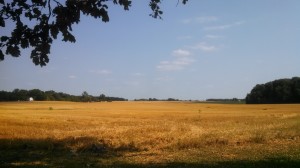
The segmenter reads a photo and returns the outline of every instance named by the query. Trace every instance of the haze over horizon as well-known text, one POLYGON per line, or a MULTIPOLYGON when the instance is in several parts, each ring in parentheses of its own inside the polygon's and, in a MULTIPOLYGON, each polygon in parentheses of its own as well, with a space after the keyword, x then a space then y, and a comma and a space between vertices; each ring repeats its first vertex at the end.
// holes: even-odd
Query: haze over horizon
MULTIPOLYGON (((110 18, 108 23, 82 16, 80 24, 73 26, 73 33, 76 38, 76 43, 64 43, 59 37, 51 46, 50 62, 44 67, 35 66, 30 59, 30 50, 23 50, 19 58, 5 56, 5 60, 0 63, 0 90, 27 89, 53 90, 79 96, 84 90, 94 96, 102 94, 130 99, 149 98, 165 99, 170 98, 203 100, 209 98, 244 98, 256 84, 264 83, 278 79, 300 76, 300 32, 300 0, 248 0, 244 1, 236 0, 227 1, 223 0, 189 0, 186 5, 177 5, 177 0, 172 1, 163 1, 162 8, 164 12, 162 20, 149 18, 150 10, 147 1, 134 1, 129 11, 124 11, 121 7, 113 5, 108 9, 110 18)), ((2 37, 4 32, 0 32, 2 37)))

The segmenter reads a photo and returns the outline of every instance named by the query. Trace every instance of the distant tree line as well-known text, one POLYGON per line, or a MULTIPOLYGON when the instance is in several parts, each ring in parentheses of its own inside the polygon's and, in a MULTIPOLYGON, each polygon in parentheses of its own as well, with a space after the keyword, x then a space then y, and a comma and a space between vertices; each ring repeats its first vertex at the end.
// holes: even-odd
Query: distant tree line
POLYGON ((223 99, 225 98, 209 98, 211 99, 206 99, 206 101, 211 102, 215 102, 230 103, 244 103, 245 101, 245 99, 231 98, 223 99))
POLYGON ((278 103, 300 103, 300 77, 294 77, 290 79, 280 79, 269 82, 264 84, 260 84, 256 85, 246 97, 246 103, 249 104, 264 104, 271 103, 269 104, 278 103))
POLYGON ((148 98, 143 98, 139 99, 134 99, 134 101, 181 101, 181 100, 173 98, 164 99, 150 98, 146 99, 148 98))
POLYGON ((65 101, 86 102, 91 102, 106 101, 110 102, 111 101, 127 101, 127 99, 116 97, 110 97, 103 95, 105 94, 100 94, 100 96, 94 96, 90 95, 85 91, 79 96, 72 95, 61 92, 56 92, 52 90, 48 91, 42 91, 38 89, 27 90, 21 89, 15 89, 11 92, 7 91, 0 91, 0 101, 28 101, 30 97, 37 101, 65 101))

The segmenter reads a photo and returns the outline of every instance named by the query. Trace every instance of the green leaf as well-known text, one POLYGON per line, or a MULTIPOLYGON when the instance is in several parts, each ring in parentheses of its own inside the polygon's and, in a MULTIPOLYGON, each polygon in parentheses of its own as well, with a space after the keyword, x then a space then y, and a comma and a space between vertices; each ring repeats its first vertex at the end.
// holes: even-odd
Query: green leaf
POLYGON ((37 4, 40 5, 45 6, 47 1, 43 0, 31 0, 32 2, 37 4))
POLYGON ((0 52, 0 59, 1 61, 4 60, 4 55, 1 49, 0 52))
POLYGON ((9 54, 13 56, 14 57, 19 57, 20 55, 20 50, 18 46, 8 46, 6 50, 6 54, 9 54))
POLYGON ((185 4, 186 4, 188 0, 183 0, 182 3, 185 4))
POLYGON ((1 27, 5 27, 5 22, 3 17, 1 15, 0 20, 0 25, 1 27))
POLYGON ((8 40, 10 38, 6 36, 3 36, 0 38, 1 42, 4 42, 8 40))
POLYGON ((57 26, 53 25, 50 27, 50 31, 51 35, 54 39, 57 39, 57 36, 59 32, 59 28, 58 30, 57 26))
POLYGON ((21 39, 21 46, 24 50, 24 48, 28 48, 29 47, 29 43, 28 39, 21 39))
POLYGON ((34 14, 36 14, 38 16, 42 15, 41 14, 41 12, 38 8, 34 8, 33 10, 34 14))
POLYGON ((107 11, 103 8, 100 9, 100 14, 102 18, 103 23, 104 22, 108 22, 109 21, 109 17, 107 11))
POLYGON ((44 52, 38 49, 39 48, 34 48, 36 49, 32 50, 31 55, 32 56, 30 56, 32 60, 35 65, 40 65, 42 68, 42 66, 46 66, 46 65, 49 61, 48 55, 44 52))
POLYGON ((68 41, 75 43, 76 41, 75 37, 69 32, 67 31, 65 32, 63 32, 63 38, 64 36, 63 41, 67 42, 68 41))

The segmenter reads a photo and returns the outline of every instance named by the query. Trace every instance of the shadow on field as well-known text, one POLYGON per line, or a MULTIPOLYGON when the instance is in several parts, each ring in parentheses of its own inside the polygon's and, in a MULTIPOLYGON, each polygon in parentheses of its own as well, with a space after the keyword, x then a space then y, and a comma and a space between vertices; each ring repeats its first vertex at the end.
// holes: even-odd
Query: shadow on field
POLYGON ((89 137, 71 137, 59 140, 49 139, 0 139, 0 167, 2 168, 10 167, 14 168, 21 167, 33 168, 68 167, 72 168, 95 167, 129 167, 127 168, 136 167, 148 168, 161 167, 172 167, 176 168, 187 167, 200 167, 217 168, 221 167, 226 168, 237 168, 241 167, 248 168, 264 168, 268 167, 277 168, 286 168, 284 167, 293 168, 300 167, 300 160, 291 160, 288 158, 272 158, 256 161, 241 160, 231 161, 223 161, 211 163, 203 162, 205 163, 194 163, 174 162, 170 162, 158 164, 134 164, 121 161, 120 160, 124 159, 126 153, 142 151, 132 143, 126 144, 121 144, 115 147, 108 142, 89 137))
POLYGON ((128 168, 132 167, 147 168, 166 168, 164 167, 173 168, 299 168, 300 164, 300 161, 291 160, 284 158, 271 158, 266 160, 260 161, 243 161, 239 160, 235 161, 227 161, 212 163, 187 163, 175 162, 164 164, 141 165, 135 164, 118 164, 111 167, 117 167, 128 168))
POLYGON ((55 140, 50 138, 44 139, 0 139, 0 167, 69 167, 92 167, 101 159, 111 159, 119 157, 124 153, 140 151, 133 143, 124 144, 120 144, 115 147, 108 142, 89 137, 71 137, 59 140, 55 140))

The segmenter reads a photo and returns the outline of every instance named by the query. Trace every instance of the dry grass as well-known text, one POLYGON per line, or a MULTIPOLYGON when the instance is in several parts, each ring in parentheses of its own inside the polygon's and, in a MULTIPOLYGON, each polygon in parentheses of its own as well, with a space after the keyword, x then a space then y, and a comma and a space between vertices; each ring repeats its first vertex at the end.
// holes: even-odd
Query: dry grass
POLYGON ((0 103, 0 167, 111 167, 140 167, 144 166, 163 167, 197 167, 201 166, 208 167, 267 167, 274 164, 284 166, 299 166, 300 160, 300 104, 284 105, 208 104, 185 102, 127 102, 95 103, 51 102, 15 102, 13 103, 0 103))

